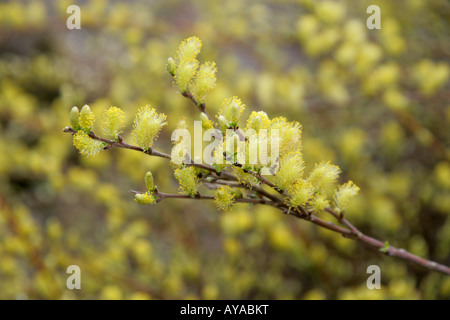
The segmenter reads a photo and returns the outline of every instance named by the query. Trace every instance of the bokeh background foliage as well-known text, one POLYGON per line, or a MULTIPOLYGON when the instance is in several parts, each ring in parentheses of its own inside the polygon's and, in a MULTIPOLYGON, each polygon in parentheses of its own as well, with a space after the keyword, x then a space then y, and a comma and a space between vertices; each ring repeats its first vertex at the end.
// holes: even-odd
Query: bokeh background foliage
POLYGON ((246 115, 252 110, 265 110, 271 118, 282 115, 303 124, 305 161, 309 164, 331 160, 343 169, 343 182, 351 178, 362 190, 347 212, 347 217, 364 232, 441 263, 450 265, 450 162, 449 40, 450 2, 434 0, 388 1, 201 1, 4 1, 0 5, 0 298, 105 299, 173 298, 218 299, 349 299, 433 299, 450 297, 450 278, 422 270, 365 249, 356 243, 265 207, 238 205, 230 212, 218 214, 212 203, 168 199, 156 206, 141 206, 135 203, 129 189, 144 190, 143 174, 151 169, 160 190, 176 192, 177 184, 166 161, 127 150, 111 150, 86 159, 77 154, 69 135, 63 133, 71 106, 89 104, 98 119, 108 106, 118 106, 127 113, 128 128, 138 108, 150 103, 168 116, 168 123, 156 145, 163 151, 170 151, 170 134, 181 115, 198 120, 198 111, 177 92, 164 68, 168 57, 173 55, 180 41, 195 34, 204 42, 200 59, 215 61, 219 69, 217 88, 205 100, 211 113, 216 113, 223 99, 237 94, 247 105, 246 115), (382 267, 382 290, 366 289, 366 268, 373 263, 382 267), (368 30, 365 26, 369 4, 378 4, 382 14, 382 30, 368 30), (73 264, 80 265, 82 290, 66 289, 66 267, 73 264), (67 8, 71 3, 81 6, 81 30, 66 29, 67 8))

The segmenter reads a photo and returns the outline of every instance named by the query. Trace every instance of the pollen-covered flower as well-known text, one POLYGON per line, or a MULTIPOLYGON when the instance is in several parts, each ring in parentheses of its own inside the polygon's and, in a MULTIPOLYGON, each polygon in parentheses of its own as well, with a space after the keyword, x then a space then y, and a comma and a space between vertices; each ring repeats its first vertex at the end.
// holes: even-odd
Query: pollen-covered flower
POLYGON ((249 129, 253 129, 258 133, 260 129, 268 129, 270 128, 270 124, 271 122, 267 114, 263 111, 255 112, 254 110, 249 117, 247 121, 247 125, 246 130, 249 129))
POLYGON ((300 180, 295 183, 289 186, 286 191, 289 197, 287 199, 288 202, 292 207, 303 206, 310 200, 314 193, 314 186, 308 181, 304 180, 300 180))
POLYGON ((222 104, 219 112, 219 116, 221 115, 229 121, 228 125, 235 128, 238 124, 240 118, 242 114, 245 109, 245 104, 242 103, 241 99, 235 96, 224 100, 222 104))
POLYGON ((201 112, 200 117, 200 118, 202 122, 202 126, 204 130, 214 129, 214 126, 212 122, 205 113, 201 112))
POLYGON ((242 168, 233 166, 231 169, 231 173, 237 178, 239 183, 244 184, 251 188, 253 185, 257 185, 259 182, 257 178, 253 175, 249 173, 246 173, 242 168))
POLYGON ((218 188, 215 193, 215 202, 219 210, 229 210, 232 206, 234 204, 236 193, 232 191, 234 190, 228 186, 223 186, 219 188, 218 188))
POLYGON ((82 129, 88 133, 91 131, 95 120, 95 117, 90 108, 88 105, 84 105, 82 109, 81 110, 79 118, 79 124, 81 128, 82 129))
MULTIPOLYGON (((174 71, 175 78, 175 82, 181 92, 187 92, 189 84, 196 74, 198 69, 199 63, 196 58, 201 48, 202 44, 198 37, 191 37, 186 39, 182 42, 178 48, 175 58, 174 62, 176 66, 174 71)), ((167 66, 173 69, 173 63, 167 62, 172 64, 167 66)))
POLYGON ((69 116, 70 123, 72 128, 77 131, 80 129, 80 125, 79 120, 80 114, 79 110, 75 105, 71 110, 69 116))
POLYGON ((175 82, 179 90, 183 93, 187 92, 188 88, 189 85, 191 81, 195 76, 196 75, 199 63, 196 59, 192 59, 194 60, 189 60, 180 62, 177 66, 175 73, 175 82))
POLYGON ((216 86, 216 74, 217 70, 216 66, 214 62, 206 62, 200 66, 198 70, 195 78, 191 87, 191 92, 195 100, 199 103, 203 103, 205 100, 205 95, 216 86))
POLYGON ((154 140, 158 135, 161 129, 166 123, 165 121, 166 117, 163 113, 159 114, 152 107, 148 105, 139 110, 134 122, 133 130, 132 134, 137 144, 145 151, 151 148, 153 144, 154 140))
POLYGON ((223 132, 225 132, 229 127, 229 123, 228 119, 223 116, 224 115, 219 115, 218 117, 218 121, 219 129, 223 132))
POLYGON ((114 106, 106 110, 103 116, 103 120, 102 123, 104 132, 106 135, 114 137, 116 139, 122 131, 121 131, 124 125, 124 113, 121 109, 114 106))
POLYGON ((302 177, 304 168, 304 163, 301 152, 293 152, 295 153, 290 153, 284 156, 280 161, 280 167, 275 177, 275 185, 282 190, 286 189, 289 185, 293 184, 297 180, 298 180, 302 177))
POLYGON ((90 138, 86 132, 82 131, 78 131, 73 137, 73 143, 80 153, 84 156, 96 155, 99 151, 103 150, 104 148, 107 144, 101 141, 95 140, 90 138))
POLYGON ((198 172, 196 168, 192 166, 189 167, 181 169, 176 169, 174 174, 176 178, 180 185, 180 191, 184 194, 192 196, 196 196, 198 189, 198 172))
POLYGON ((227 167, 226 160, 224 156, 224 149, 223 144, 218 144, 213 151, 213 167, 219 172, 220 172, 227 167))
POLYGON ((152 193, 148 192, 144 193, 138 194, 135 195, 135 201, 140 204, 144 205, 151 204, 155 204, 157 199, 152 193))
POLYGON ((312 183, 312 184, 318 191, 322 191, 328 186, 336 181, 341 170, 335 165, 329 163, 321 162, 323 163, 316 164, 315 167, 308 177, 308 181, 312 183))
POLYGON ((202 42, 199 38, 194 36, 195 37, 190 37, 186 39, 179 45, 175 58, 175 62, 178 64, 183 62, 184 61, 190 61, 196 58, 202 46, 202 42))
POLYGON ((351 198, 355 196, 359 191, 359 187, 355 185, 352 181, 348 181, 348 182, 340 186, 336 192, 334 198, 335 205, 338 212, 344 211, 346 209, 351 198))
POLYGON ((282 117, 277 117, 272 120, 271 125, 271 130, 279 130, 279 150, 280 154, 285 154, 302 150, 302 127, 297 121, 288 122, 286 118, 282 117))
POLYGON ((321 212, 326 208, 329 207, 329 202, 326 197, 325 195, 318 193, 313 196, 309 203, 309 205, 313 213, 317 214, 321 212))

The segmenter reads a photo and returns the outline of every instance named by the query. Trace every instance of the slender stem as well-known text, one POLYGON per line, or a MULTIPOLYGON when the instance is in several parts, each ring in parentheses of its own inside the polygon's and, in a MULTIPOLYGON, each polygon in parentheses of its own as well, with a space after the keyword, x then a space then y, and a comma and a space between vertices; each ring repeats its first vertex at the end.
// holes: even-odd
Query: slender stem
MULTIPOLYGON (((450 268, 444 265, 422 258, 409 252, 404 249, 399 248, 389 245, 385 253, 387 255, 397 257, 414 263, 420 265, 429 269, 438 271, 445 274, 450 275, 450 268)), ((345 218, 343 214, 338 214, 330 208, 324 209, 335 217, 339 222, 345 226, 350 229, 350 234, 342 234, 345 236, 356 240, 375 248, 380 249, 385 247, 385 243, 381 241, 371 237, 364 234, 355 227, 345 218)))
MULTIPOLYGON (((272 201, 270 202, 257 199, 239 198, 235 202, 242 202, 258 204, 270 205, 279 209, 285 213, 293 216, 297 218, 306 220, 314 224, 334 232, 338 233, 347 238, 353 239, 376 249, 384 248, 385 244, 381 241, 366 235, 359 231, 345 219, 342 219, 342 223, 347 226, 352 226, 348 229, 344 228, 325 220, 319 218, 311 214, 304 214, 302 211, 290 210, 286 208, 278 203, 272 201)), ((389 246, 385 254, 390 256, 399 258, 421 266, 433 270, 440 272, 444 274, 450 275, 450 268, 444 265, 420 257, 409 252, 404 249, 389 246)), ((193 198, 187 195, 169 194, 163 194, 163 198, 205 199, 211 200, 215 198, 211 196, 201 196, 193 198)), ((333 210, 328 208, 325 210, 329 212, 333 210)))
POLYGON ((295 209, 293 208, 289 209, 284 206, 280 205, 279 208, 286 214, 288 214, 300 219, 304 219, 329 230, 339 233, 343 235, 349 233, 349 230, 346 229, 331 222, 318 218, 318 217, 311 214, 306 214, 299 209, 295 209))
POLYGON ((326 208, 325 211, 329 213, 335 217, 339 222, 345 226, 356 235, 360 234, 361 232, 355 227, 346 219, 344 217, 344 213, 342 212, 339 214, 330 208, 326 208))
POLYGON ((192 94, 188 91, 184 92, 182 92, 182 95, 187 98, 191 100, 201 111, 201 112, 205 113, 209 120, 212 120, 210 116, 206 110, 206 106, 205 103, 200 103, 196 101, 192 94))
MULTIPOLYGON (((175 194, 159 192, 155 192, 154 194, 161 200, 168 198, 176 199, 180 199, 203 200, 213 200, 216 198, 213 196, 203 195, 199 193, 193 197, 189 195, 179 194, 175 194)), ((233 201, 241 203, 260 204, 269 205, 277 207, 278 205, 277 203, 263 199, 259 199, 247 198, 243 197, 241 198, 237 198, 233 201)), ((136 191, 131 191, 131 192, 136 193, 141 193, 136 191)))
POLYGON ((232 187, 242 188, 246 188, 245 186, 237 182, 225 180, 212 180, 211 182, 207 182, 209 181, 203 179, 202 181, 204 184, 209 186, 213 188, 217 188, 220 185, 224 185, 232 187))

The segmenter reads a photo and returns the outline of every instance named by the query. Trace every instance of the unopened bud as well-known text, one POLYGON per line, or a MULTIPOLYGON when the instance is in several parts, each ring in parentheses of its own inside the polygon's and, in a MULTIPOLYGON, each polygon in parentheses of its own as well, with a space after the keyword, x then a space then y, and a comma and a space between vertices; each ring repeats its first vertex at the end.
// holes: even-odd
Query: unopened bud
POLYGON ((71 126, 74 130, 78 130, 80 127, 79 119, 80 115, 79 109, 75 106, 71 109, 69 116, 69 118, 71 126))
POLYGON ((145 183, 147 190, 152 191, 153 191, 154 187, 154 182, 152 174, 149 170, 145 175, 145 183))
POLYGON ((221 114, 218 118, 218 122, 220 130, 223 130, 221 131, 225 132, 227 128, 228 130, 229 124, 228 120, 223 116, 221 114))
POLYGON ((175 74, 176 64, 174 59, 171 57, 169 57, 166 65, 166 69, 173 77, 175 74))

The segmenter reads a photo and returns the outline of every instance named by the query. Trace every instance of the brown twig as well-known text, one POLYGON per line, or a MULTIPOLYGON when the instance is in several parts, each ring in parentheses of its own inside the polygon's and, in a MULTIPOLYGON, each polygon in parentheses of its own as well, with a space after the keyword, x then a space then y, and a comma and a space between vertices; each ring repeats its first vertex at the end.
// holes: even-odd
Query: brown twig
MULTIPOLYGON (((422 258, 409 252, 404 249, 399 248, 389 245, 384 252, 387 255, 400 258, 414 263, 420 265, 429 269, 438 271, 445 274, 450 275, 450 268, 444 265, 422 258)), ((355 227, 345 218, 343 214, 337 214, 332 208, 328 208, 324 210, 329 213, 335 217, 341 224, 345 226, 350 230, 350 234, 342 234, 347 237, 354 239, 379 250, 380 249, 385 248, 385 243, 381 241, 371 237, 364 234, 355 227)))
POLYGON ((209 120, 212 120, 206 109, 206 107, 205 103, 201 103, 197 102, 193 96, 189 91, 184 91, 186 92, 182 92, 182 95, 187 98, 191 100, 200 110, 201 112, 205 113, 209 120))

